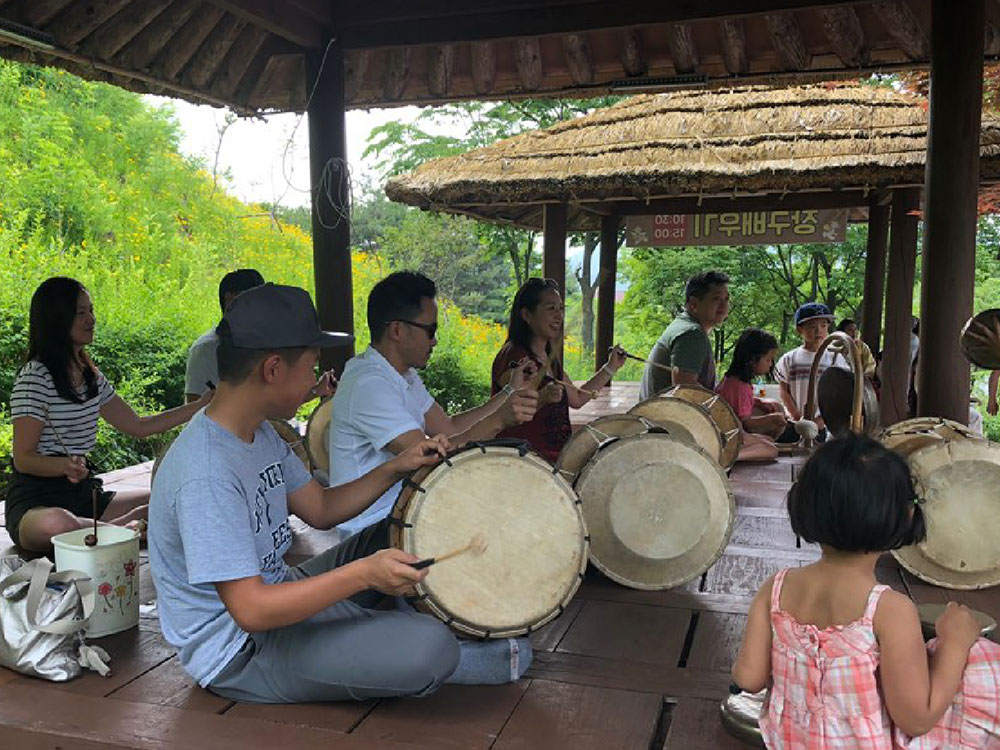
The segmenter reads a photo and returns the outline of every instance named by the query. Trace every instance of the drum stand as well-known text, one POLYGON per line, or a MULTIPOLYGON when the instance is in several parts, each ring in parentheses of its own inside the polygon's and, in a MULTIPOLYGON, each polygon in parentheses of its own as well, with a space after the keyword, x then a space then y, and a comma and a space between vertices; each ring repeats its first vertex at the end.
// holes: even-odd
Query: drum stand
MULTIPOLYGON (((864 396, 864 370, 860 349, 852 338, 845 333, 837 331, 832 333, 822 342, 815 355, 811 367, 808 388, 808 397, 803 413, 803 420, 813 422, 817 410, 818 367, 824 353, 828 349, 836 355, 842 355, 851 366, 854 378, 853 405, 850 422, 850 430, 856 434, 861 434, 864 430, 863 400, 864 396)), ((809 453, 815 446, 815 438, 804 434, 799 444, 809 453)))

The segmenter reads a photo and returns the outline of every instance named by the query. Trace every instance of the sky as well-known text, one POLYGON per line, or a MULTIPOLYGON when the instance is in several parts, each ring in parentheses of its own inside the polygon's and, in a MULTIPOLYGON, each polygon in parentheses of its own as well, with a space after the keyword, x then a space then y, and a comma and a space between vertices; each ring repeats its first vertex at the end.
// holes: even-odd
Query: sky
MULTIPOLYGON (((308 204, 309 195, 308 146, 308 124, 304 116, 292 114, 277 114, 261 119, 241 118, 226 130, 219 155, 220 172, 228 170, 231 176, 228 191, 245 202, 278 202, 286 206, 300 206, 308 204)), ((146 100, 157 106, 169 105, 173 108, 184 133, 180 148, 184 155, 203 157, 211 169, 219 141, 219 130, 224 124, 227 110, 204 105, 196 105, 180 100, 149 96, 146 100)), ((353 182, 372 172, 372 164, 362 159, 368 134, 374 127, 395 120, 411 121, 422 111, 416 107, 348 111, 347 116, 347 149, 353 182)))

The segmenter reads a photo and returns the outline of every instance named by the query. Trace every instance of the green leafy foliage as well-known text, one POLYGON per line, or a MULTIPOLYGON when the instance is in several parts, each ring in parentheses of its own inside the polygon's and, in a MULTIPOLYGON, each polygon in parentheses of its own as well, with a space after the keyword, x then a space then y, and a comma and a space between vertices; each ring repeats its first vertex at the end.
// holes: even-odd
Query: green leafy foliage
MULTIPOLYGON (((191 342, 219 320, 218 281, 228 270, 254 266, 269 280, 313 289, 309 210, 244 205, 221 190, 201 163, 178 155, 179 130, 170 108, 154 108, 135 95, 107 85, 84 82, 66 73, 0 61, 0 455, 10 456, 9 392, 26 350, 27 313, 31 295, 39 283, 54 274, 79 278, 89 288, 99 320, 91 355, 121 396, 142 415, 182 404, 186 351, 191 342)), ((500 310, 507 276, 496 264, 480 268, 465 257, 480 241, 467 222, 446 225, 437 217, 427 215, 400 225, 381 257, 359 253, 354 257, 355 325, 363 348, 365 299, 373 283, 392 270, 415 260, 443 278, 447 288, 472 309, 477 303, 468 279, 484 272, 494 308, 500 310), (419 255, 407 256, 404 245, 420 239, 419 255)), ((467 408, 479 402, 488 390, 488 367, 503 335, 498 326, 463 316, 458 308, 442 300, 442 340, 427 376, 441 402, 467 408)), ((152 458, 171 434, 140 441, 120 434, 102 423, 91 460, 104 471, 152 458)), ((9 463, 4 460, 0 469, 0 497, 9 463)))

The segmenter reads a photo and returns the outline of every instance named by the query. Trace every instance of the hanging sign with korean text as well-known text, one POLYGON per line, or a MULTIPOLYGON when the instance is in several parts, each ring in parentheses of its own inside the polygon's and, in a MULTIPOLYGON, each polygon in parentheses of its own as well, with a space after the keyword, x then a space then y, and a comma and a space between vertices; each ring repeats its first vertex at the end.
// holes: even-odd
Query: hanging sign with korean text
POLYGON ((626 226, 627 245, 633 247, 802 244, 818 244, 837 243, 845 241, 848 209, 802 209, 794 210, 731 212, 695 214, 665 214, 627 217, 626 226))

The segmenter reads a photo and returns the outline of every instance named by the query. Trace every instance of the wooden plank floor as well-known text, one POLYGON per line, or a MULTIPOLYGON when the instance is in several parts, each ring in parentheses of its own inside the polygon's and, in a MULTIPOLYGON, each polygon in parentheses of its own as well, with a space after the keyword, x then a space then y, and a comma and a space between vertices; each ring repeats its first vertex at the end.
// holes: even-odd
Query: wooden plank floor
MULTIPOLYGON (((141 616, 138 628, 97 641, 112 654, 113 675, 106 679, 90 673, 61 686, 0 670, 0 748, 186 748, 263 748, 275 745, 308 748, 395 748, 527 750, 555 748, 634 748, 638 750, 723 750, 744 747, 724 733, 718 720, 718 703, 727 693, 730 667, 739 645, 750 599, 764 578, 782 567, 807 564, 820 554, 814 545, 798 544, 788 525, 783 501, 801 458, 784 457, 775 463, 737 466, 731 480, 738 507, 732 537, 723 557, 699 579, 670 591, 641 591, 624 588, 591 570, 563 615, 532 635, 536 658, 524 681, 499 687, 447 686, 429 698, 371 700, 359 703, 260 706, 228 702, 192 684, 161 634, 154 611, 141 616)), ((996 616, 1000 615, 1000 589, 977 592, 948 592, 918 581, 885 555, 877 569, 879 579, 919 601, 943 601, 953 597, 996 616)), ((336 537, 296 523, 290 560, 301 560, 336 542, 336 537)), ((108 476, 109 486, 141 486, 148 481, 148 464, 108 476)), ((156 599, 144 550, 140 578, 143 604, 156 599)), ((9 545, 9 539, 0 538, 0 550, 9 545)))

